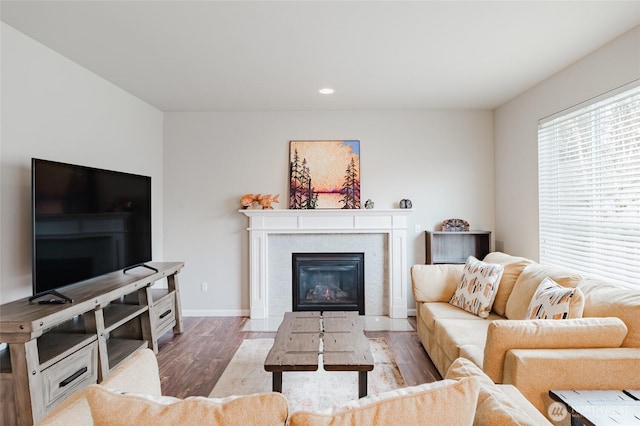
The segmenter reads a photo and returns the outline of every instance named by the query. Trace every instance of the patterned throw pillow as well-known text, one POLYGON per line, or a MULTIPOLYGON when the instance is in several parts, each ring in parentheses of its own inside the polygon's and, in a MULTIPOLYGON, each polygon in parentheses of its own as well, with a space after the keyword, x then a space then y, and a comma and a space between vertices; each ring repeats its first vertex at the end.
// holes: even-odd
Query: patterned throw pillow
POLYGON ((576 297, 580 291, 578 288, 562 287, 550 278, 546 277, 537 288, 529 305, 526 318, 531 319, 560 319, 577 318, 581 317, 582 311, 579 306, 574 306, 573 299, 584 299, 581 297, 576 297))
POLYGON ((449 303, 476 315, 482 318, 487 318, 491 310, 498 288, 500 280, 504 270, 504 265, 486 263, 477 259, 473 256, 469 256, 464 267, 462 278, 454 294, 449 303))

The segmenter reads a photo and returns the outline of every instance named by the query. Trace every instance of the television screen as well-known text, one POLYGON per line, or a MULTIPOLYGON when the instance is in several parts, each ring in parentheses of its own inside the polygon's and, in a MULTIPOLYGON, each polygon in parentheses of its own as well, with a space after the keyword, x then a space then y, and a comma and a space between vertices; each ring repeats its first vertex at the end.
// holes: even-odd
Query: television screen
POLYGON ((36 159, 32 159, 33 279, 33 291, 35 295, 151 260, 151 177, 36 159))

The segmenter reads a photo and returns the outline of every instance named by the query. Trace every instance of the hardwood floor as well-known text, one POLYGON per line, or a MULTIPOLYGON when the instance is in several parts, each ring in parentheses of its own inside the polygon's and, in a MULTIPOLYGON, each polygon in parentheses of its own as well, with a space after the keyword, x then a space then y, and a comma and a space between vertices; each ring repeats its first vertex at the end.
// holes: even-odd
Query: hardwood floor
MULTIPOLYGON (((182 398, 190 396, 208 396, 243 340, 250 338, 275 337, 275 332, 246 332, 242 330, 248 318, 244 317, 185 317, 184 322, 184 333, 180 335, 166 334, 160 338, 158 360, 163 394, 182 398)), ((419 341, 416 332, 376 331, 364 333, 369 337, 385 337, 391 348, 395 359, 406 381, 409 386, 438 380, 441 378, 419 341)), ((415 317, 408 319, 415 329, 415 317)))

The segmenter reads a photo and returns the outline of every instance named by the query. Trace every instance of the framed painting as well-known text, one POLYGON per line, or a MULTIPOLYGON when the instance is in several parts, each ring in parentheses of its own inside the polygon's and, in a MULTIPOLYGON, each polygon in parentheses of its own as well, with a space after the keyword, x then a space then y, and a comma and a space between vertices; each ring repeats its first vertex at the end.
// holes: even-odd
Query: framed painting
POLYGON ((360 144, 358 140, 338 140, 336 141, 290 141, 290 180, 289 209, 360 209, 360 144))

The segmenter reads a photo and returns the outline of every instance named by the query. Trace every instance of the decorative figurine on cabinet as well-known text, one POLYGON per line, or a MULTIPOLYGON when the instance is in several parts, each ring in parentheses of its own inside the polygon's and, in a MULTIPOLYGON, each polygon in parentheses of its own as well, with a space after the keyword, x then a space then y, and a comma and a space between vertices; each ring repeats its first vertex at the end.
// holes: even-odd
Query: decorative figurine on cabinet
POLYGON ((453 232, 458 232, 469 231, 469 224, 467 221, 460 219, 449 219, 442 222, 442 231, 453 232))

